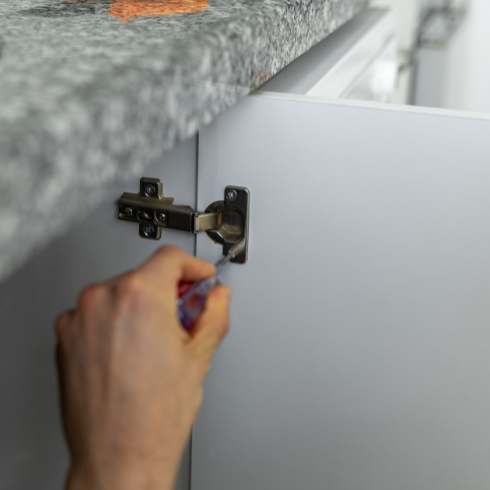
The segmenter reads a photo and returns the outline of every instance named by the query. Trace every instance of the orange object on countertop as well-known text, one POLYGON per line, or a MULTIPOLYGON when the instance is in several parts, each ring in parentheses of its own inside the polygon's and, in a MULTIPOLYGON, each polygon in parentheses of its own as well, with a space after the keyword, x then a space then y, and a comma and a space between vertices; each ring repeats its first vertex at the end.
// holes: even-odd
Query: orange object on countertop
POLYGON ((128 24, 130 18, 140 16, 150 16, 171 15, 197 12, 207 10, 209 6, 209 0, 165 0, 161 1, 153 0, 116 0, 111 3, 111 11, 109 15, 120 19, 124 24, 128 24))

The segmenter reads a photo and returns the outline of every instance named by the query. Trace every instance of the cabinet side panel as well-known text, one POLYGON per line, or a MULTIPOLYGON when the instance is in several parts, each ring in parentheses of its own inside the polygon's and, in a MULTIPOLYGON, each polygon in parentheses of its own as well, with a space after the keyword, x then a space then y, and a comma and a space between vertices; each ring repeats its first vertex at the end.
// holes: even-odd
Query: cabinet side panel
MULTIPOLYGON (((231 265, 221 278, 234 289, 230 333, 218 353, 204 389, 204 403, 193 432, 192 490, 304 489, 361 490, 423 489, 478 490, 490 487, 490 246, 490 120, 394 107, 385 110, 374 105, 282 99, 256 95, 245 100, 200 133, 198 201, 201 208, 220 197, 228 184, 249 187, 251 194, 249 262, 245 266, 231 265)), ((204 236, 198 238, 197 255, 214 261, 221 251, 204 236)))
MULTIPOLYGON (((0 404, 0 489, 5 490, 50 490, 62 488, 68 460, 60 424, 54 356, 54 320, 61 311, 74 306, 80 290, 90 283, 118 275, 139 265, 156 249, 166 243, 176 244, 194 255, 195 239, 193 235, 170 231, 165 231, 160 242, 140 239, 136 224, 118 221, 116 217, 116 201, 124 191, 138 192, 140 182, 136 179, 131 182, 107 189, 107 200, 89 217, 32 259, 8 281, 0 286, 0 385, 2 392, 0 404)), ((163 157, 160 162, 147 170, 147 176, 161 178, 164 186, 164 194, 175 198, 177 204, 196 205, 196 140, 192 139, 163 157)), ((180 490, 189 490, 189 451, 186 449, 176 488, 180 490)))

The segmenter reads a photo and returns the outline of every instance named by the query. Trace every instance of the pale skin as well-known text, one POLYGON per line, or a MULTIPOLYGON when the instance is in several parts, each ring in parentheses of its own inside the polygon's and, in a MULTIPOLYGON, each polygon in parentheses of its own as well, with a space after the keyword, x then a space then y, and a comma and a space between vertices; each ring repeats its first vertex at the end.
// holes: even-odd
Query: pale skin
POLYGON ((56 324, 58 341, 57 354, 63 422, 71 457, 71 462, 65 490, 172 490, 182 453, 203 397, 202 383, 210 368, 212 357, 228 330, 229 322, 228 314, 231 291, 222 285, 209 292, 205 309, 192 331, 188 333, 182 329, 176 314, 177 287, 180 280, 191 281, 209 278, 214 274, 214 266, 188 255, 174 247, 167 246, 161 249, 137 270, 103 283, 92 285, 82 292, 76 309, 62 314, 56 324))

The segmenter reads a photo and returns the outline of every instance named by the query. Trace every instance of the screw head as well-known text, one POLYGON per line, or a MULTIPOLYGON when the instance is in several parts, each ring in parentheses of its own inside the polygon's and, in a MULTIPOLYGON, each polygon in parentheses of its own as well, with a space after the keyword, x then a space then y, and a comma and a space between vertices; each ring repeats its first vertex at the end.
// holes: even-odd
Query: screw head
POLYGON ((166 215, 163 213, 159 213, 157 216, 158 221, 162 223, 165 223, 166 221, 166 215))
POLYGON ((134 215, 134 211, 133 208, 129 207, 126 207, 124 210, 124 215, 129 218, 133 216, 134 215))
POLYGON ((146 225, 144 229, 146 235, 149 236, 153 235, 155 231, 155 228, 153 226, 149 225, 146 225))
POLYGON ((237 198, 237 192, 235 190, 231 189, 227 191, 226 196, 228 200, 233 201, 237 198))
POLYGON ((145 194, 148 196, 152 196, 156 193, 156 189, 154 185, 150 184, 147 184, 145 187, 145 194))

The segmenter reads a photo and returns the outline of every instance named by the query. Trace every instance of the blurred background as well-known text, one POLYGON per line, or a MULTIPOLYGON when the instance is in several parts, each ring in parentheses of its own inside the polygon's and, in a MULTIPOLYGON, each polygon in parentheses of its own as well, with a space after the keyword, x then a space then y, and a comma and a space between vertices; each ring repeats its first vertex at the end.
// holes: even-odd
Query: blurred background
POLYGON ((372 6, 391 6, 395 11, 398 25, 397 31, 400 68, 397 91, 394 102, 467 111, 490 112, 490 0, 375 0, 372 6))

